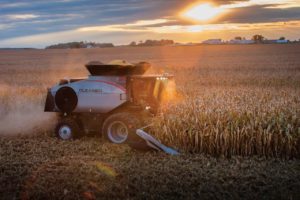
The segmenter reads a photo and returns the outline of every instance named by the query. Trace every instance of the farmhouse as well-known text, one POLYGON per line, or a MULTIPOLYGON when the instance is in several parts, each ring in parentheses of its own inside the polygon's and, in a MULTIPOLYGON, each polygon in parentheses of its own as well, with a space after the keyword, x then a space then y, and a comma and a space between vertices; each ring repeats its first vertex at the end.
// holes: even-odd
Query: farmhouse
POLYGON ((252 44, 255 42, 253 40, 239 39, 235 39, 231 40, 227 43, 232 44, 252 44))
POLYGON ((284 39, 280 39, 275 42, 279 44, 284 44, 288 43, 288 40, 284 39))
POLYGON ((222 39, 209 39, 204 41, 203 40, 202 44, 223 44, 222 39))

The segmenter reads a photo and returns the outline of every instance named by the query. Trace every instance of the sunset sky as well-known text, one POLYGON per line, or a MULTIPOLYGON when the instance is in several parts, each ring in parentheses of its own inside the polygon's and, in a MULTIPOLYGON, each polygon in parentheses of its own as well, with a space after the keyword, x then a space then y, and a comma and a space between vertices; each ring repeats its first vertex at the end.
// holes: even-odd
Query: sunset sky
POLYGON ((250 39, 254 34, 261 34, 270 39, 276 39, 282 36, 292 40, 300 40, 300 0, 210 0, 117 0, 29 0, 21 1, 7 0, 0 0, 0 47, 35 47, 42 48, 48 45, 64 42, 79 41, 111 42, 115 44, 127 44, 131 42, 149 39, 172 39, 178 42, 199 42, 211 38, 221 38, 227 40, 239 35, 250 39))

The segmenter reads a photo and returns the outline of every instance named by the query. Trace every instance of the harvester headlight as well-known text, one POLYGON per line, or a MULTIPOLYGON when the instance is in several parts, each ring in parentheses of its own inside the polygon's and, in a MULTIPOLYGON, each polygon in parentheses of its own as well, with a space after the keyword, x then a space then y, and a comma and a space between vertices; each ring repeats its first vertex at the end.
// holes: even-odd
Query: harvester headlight
POLYGON ((165 81, 169 79, 166 77, 158 77, 157 80, 165 81))
POLYGON ((166 77, 158 77, 155 79, 163 81, 169 79, 166 77))

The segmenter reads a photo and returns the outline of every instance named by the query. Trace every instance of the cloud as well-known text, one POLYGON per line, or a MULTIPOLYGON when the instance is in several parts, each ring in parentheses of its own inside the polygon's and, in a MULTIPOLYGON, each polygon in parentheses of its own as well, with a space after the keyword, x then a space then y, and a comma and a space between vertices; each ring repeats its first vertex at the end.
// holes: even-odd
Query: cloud
POLYGON ((274 5, 266 6, 266 8, 275 9, 284 9, 295 8, 299 8, 300 6, 300 2, 294 2, 296 3, 288 4, 282 4, 274 5))
POLYGON ((101 26, 83 27, 71 30, 48 33, 42 34, 36 34, 28 36, 11 38, 2 40, 0 40, 1 47, 8 46, 16 46, 23 45, 27 46, 29 45, 42 46, 51 44, 55 43, 73 41, 83 41, 88 39, 98 41, 98 38, 103 38, 103 42, 107 42, 108 38, 114 34, 113 39, 118 41, 122 43, 126 41, 127 43, 128 38, 134 37, 136 35, 145 33, 149 33, 153 30, 146 28, 152 25, 156 25, 168 22, 168 19, 155 19, 151 20, 140 20, 135 22, 124 24, 105 25, 101 26), (122 36, 125 36, 124 33, 134 33, 130 37, 126 38, 126 37, 120 39, 120 33, 122 33, 122 36))
MULTIPOLYGON (((183 42, 193 41, 195 37, 200 40, 201 36, 206 38, 213 35, 217 37, 231 37, 227 34, 242 34, 245 36, 253 35, 257 33, 264 34, 268 34, 267 37, 280 37, 273 34, 275 33, 289 37, 290 35, 285 35, 285 30, 290 30, 290 32, 300 32, 300 20, 295 20, 297 21, 269 23, 238 23, 220 24, 198 25, 174 25, 158 27, 152 26, 142 26, 151 22, 143 22, 138 21, 133 23, 123 25, 118 24, 107 26, 98 26, 94 28, 84 27, 67 31, 63 31, 50 33, 40 34, 22 37, 18 37, 4 40, 0 40, 1 47, 9 46, 18 47, 31 47, 29 46, 43 47, 47 45, 64 42, 80 41, 111 42, 118 44, 127 44, 133 40, 137 41, 147 39, 157 39, 161 38, 178 39, 183 42)), ((155 21, 159 22, 159 20, 152 20, 155 21)))
POLYGON ((11 25, 5 24, 0 24, 0 30, 5 30, 11 27, 11 25))
MULTIPOLYGON (((0 18, 0 46, 20 45, 33 46, 42 47, 46 45, 61 42, 84 40, 97 41, 110 41, 116 43, 130 42, 131 38, 148 39, 154 39, 162 36, 165 38, 171 38, 176 34, 182 34, 182 38, 186 40, 193 39, 183 33, 194 34, 200 33, 198 38, 214 29, 224 30, 227 33, 231 32, 225 28, 228 27, 233 28, 231 34, 237 33, 239 29, 244 32, 243 27, 249 27, 253 30, 256 30, 250 24, 256 23, 260 24, 259 28, 266 31, 271 22, 277 23, 300 20, 299 0, 185 0, 173 0, 159 1, 137 0, 57 0, 49 1, 27 0, 22 1, 10 0, 2 0, 0 6, 1 11, 0 18), (210 2, 215 6, 223 8, 229 12, 216 16, 212 21, 195 22, 180 18, 178 13, 193 4, 205 3, 210 2), (264 22, 268 26, 263 27, 264 22), (27 40, 34 43, 26 42, 27 40)), ((299 37, 299 32, 294 32, 295 28, 288 26, 285 31, 293 38, 299 37)))
POLYGON ((118 24, 105 26, 88 27, 84 27, 67 31, 53 32, 54 33, 37 34, 29 36, 19 37, 1 40, 0 39, 0 43, 2 47, 9 46, 21 47, 22 46, 43 46, 61 42, 80 41, 91 40, 101 42, 106 42, 110 40, 119 43, 127 43, 128 40, 136 38, 136 36, 151 32, 151 30, 147 30, 147 26, 154 24, 163 23, 168 20, 162 19, 155 19, 153 20, 145 20, 137 21, 132 23, 124 24, 118 24), (122 37, 119 35, 122 34, 122 37))
POLYGON ((268 29, 277 29, 300 28, 300 20, 298 21, 283 22, 267 23, 238 23, 220 24, 198 25, 181 25, 171 26, 155 27, 147 28, 148 31, 160 33, 186 33, 210 31, 223 31, 236 30, 240 31, 242 30, 249 31, 258 30, 262 30, 266 27, 268 27, 268 29))
POLYGON ((220 19, 219 23, 254 23, 273 22, 284 21, 299 20, 300 18, 300 9, 296 8, 276 9, 267 8, 263 5, 260 5, 256 6, 244 7, 242 8, 234 9, 234 11, 228 13, 220 19))
POLYGON ((81 1, 83 0, 53 0, 49 2, 50 1, 38 1, 30 0, 26 0, 23 2, 15 2, 11 1, 7 2, 4 2, 0 4, 0 8, 4 9, 11 8, 16 8, 29 6, 33 6, 45 4, 54 3, 69 3, 81 1))
POLYGON ((65 21, 77 19, 84 17, 80 14, 74 14, 70 13, 68 14, 61 14, 43 15, 38 15, 38 19, 31 18, 35 20, 24 21, 16 22, 19 24, 41 24, 54 23, 56 24, 60 22, 65 21))
POLYGON ((37 18, 39 17, 39 15, 31 14, 12 14, 4 16, 8 19, 13 20, 25 20, 37 18))
MULTIPOLYGON (((271 0, 251 0, 247 1, 217 1, 220 5, 213 7, 217 10, 222 10, 219 16, 209 21, 200 21, 190 20, 189 23, 192 24, 207 24, 230 23, 255 23, 270 22, 285 21, 296 20, 300 19, 300 4, 299 0, 279 0, 275 1, 271 0)), ((178 22, 180 26, 182 23, 186 23, 189 21, 185 19, 179 19, 178 22)), ((204 5, 198 2, 197 4, 193 4, 193 6, 204 5)), ((192 7, 190 6, 183 10, 185 11, 192 7)), ((184 13, 181 13, 181 16, 184 16, 184 13)))
POLYGON ((106 43, 109 42, 113 42, 116 44, 128 44, 132 40, 141 40, 149 35, 150 32, 142 31, 131 31, 133 32, 125 31, 105 31, 101 32, 97 31, 89 31, 83 32, 76 29, 68 31, 64 31, 49 33, 32 35, 1 40, 0 41, 0 47, 37 47, 42 48, 48 45, 59 43, 77 41, 90 41, 106 43), (122 37, 119 37, 121 33, 122 37))
POLYGON ((77 30, 81 32, 96 31, 115 31, 132 32, 132 31, 136 32, 141 31, 145 31, 145 29, 143 29, 143 27, 153 25, 157 25, 166 23, 171 20, 163 19, 156 19, 152 20, 140 20, 133 23, 112 25, 100 26, 84 27, 77 29, 77 30))
POLYGON ((279 8, 284 8, 299 7, 299 0, 275 0, 277 1, 271 0, 238 0, 232 1, 220 0, 213 1, 222 5, 219 7, 226 8, 237 8, 248 7, 258 5, 268 5, 273 6, 279 8))
POLYGON ((0 8, 4 9, 5 8, 12 8, 21 7, 29 5, 29 3, 23 2, 16 2, 14 3, 2 3, 0 4, 0 8))
POLYGON ((79 0, 56 0, 55 2, 63 3, 67 3, 72 2, 81 1, 79 0))

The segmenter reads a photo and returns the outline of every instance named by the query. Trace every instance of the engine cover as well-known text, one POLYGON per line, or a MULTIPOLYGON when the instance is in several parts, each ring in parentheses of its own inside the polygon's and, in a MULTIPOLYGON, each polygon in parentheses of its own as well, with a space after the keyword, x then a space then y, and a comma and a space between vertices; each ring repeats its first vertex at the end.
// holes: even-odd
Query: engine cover
POLYGON ((106 113, 116 108, 121 105, 127 101, 126 94, 126 82, 125 78, 113 76, 112 77, 106 76, 90 76, 86 79, 72 82, 73 81, 67 81, 62 84, 54 86, 51 90, 51 94, 55 101, 55 108, 57 111, 69 113, 72 112, 85 112, 106 113))

